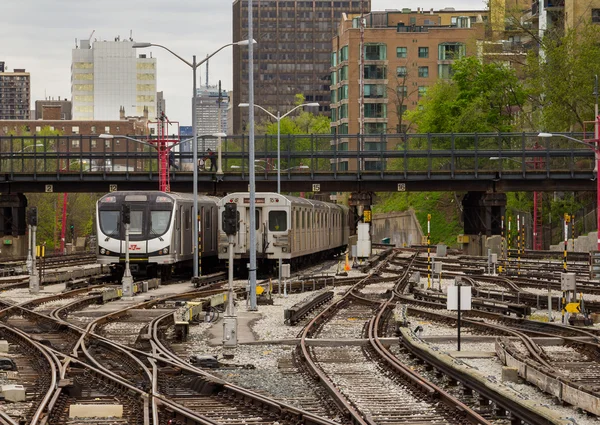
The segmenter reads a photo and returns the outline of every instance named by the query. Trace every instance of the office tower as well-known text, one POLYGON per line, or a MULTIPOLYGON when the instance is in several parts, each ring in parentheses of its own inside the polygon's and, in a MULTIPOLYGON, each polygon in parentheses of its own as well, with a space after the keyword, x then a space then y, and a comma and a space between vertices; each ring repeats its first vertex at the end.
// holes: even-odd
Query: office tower
MULTIPOLYGON (((296 93, 304 95, 306 102, 320 102, 319 113, 329 114, 330 88, 331 40, 335 34, 335 29, 343 13, 351 13, 370 12, 371 0, 315 1, 253 0, 253 6, 256 10, 253 26, 253 37, 257 42, 254 48, 255 103, 273 112, 284 112, 293 107, 296 93)), ((248 61, 247 48, 233 47, 233 129, 236 134, 243 131, 248 112, 234 106, 248 101, 248 61)), ((248 38, 247 0, 235 0, 233 4, 233 42, 248 38)), ((265 114, 257 110, 255 116, 259 119, 265 114)))
POLYGON ((220 106, 221 112, 221 118, 219 124, 219 93, 218 86, 210 86, 197 89, 196 106, 196 112, 197 134, 204 135, 227 131, 227 111, 229 104, 229 99, 226 90, 221 89, 221 102, 220 106))
POLYGON ((26 120, 30 118, 30 74, 23 69, 16 69, 12 72, 7 72, 4 67, 4 62, 0 62, 0 120, 26 120))
POLYGON ((126 116, 142 116, 146 107, 149 117, 155 117, 157 112, 156 71, 156 59, 149 57, 145 54, 138 54, 133 47, 133 39, 121 40, 117 36, 114 41, 81 40, 79 46, 72 50, 71 88, 74 120, 118 120, 120 115, 120 108, 123 107, 126 116))

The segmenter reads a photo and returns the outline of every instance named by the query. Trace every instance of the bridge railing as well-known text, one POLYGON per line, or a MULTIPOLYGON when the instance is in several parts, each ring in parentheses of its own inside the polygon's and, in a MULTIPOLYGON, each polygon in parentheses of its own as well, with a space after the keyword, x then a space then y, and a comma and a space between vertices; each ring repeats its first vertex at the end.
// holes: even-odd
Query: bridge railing
MULTIPOLYGON (((444 174, 451 178, 460 175, 498 174, 519 172, 528 176, 559 171, 572 175, 575 171, 594 170, 594 152, 584 146, 561 137, 549 138, 538 138, 536 133, 455 134, 322 135, 283 135, 280 144, 281 168, 283 176, 298 173, 343 172, 354 169, 358 175, 390 172, 402 174, 406 177, 415 173, 429 175, 444 174)), ((88 135, 43 137, 35 136, 0 137, 0 174, 36 173, 101 173, 124 172, 147 173, 151 176, 158 171, 156 150, 147 144, 147 138, 140 138, 141 144, 124 138, 101 139, 96 135, 88 135)), ((223 172, 228 173, 248 173, 248 136, 234 136, 222 139, 223 172)), ((257 173, 269 175, 277 172, 277 139, 275 135, 257 136, 255 138, 255 158, 258 164, 257 173)), ((191 172, 193 167, 191 145, 188 141, 182 145, 173 153, 180 172, 191 172)), ((214 140, 200 138, 198 144, 200 158, 207 157, 206 148, 215 144, 214 140)), ((583 134, 569 133, 571 137, 581 139, 583 134)))

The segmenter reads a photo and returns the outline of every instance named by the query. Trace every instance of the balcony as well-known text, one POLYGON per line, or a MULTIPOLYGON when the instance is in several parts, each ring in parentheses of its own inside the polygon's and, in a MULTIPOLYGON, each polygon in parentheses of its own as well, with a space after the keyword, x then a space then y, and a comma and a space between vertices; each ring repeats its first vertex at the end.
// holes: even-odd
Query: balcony
POLYGON ((544 8, 548 10, 560 10, 564 9, 564 0, 544 0, 544 8))

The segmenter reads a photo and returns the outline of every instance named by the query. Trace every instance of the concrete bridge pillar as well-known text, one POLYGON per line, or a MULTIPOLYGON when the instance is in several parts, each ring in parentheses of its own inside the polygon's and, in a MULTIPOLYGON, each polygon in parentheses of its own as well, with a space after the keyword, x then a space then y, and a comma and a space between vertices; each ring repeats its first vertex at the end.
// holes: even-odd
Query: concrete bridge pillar
POLYGON ((9 194, 0 194, 0 254, 2 257, 13 256, 24 256, 27 254, 28 242, 27 237, 25 237, 27 228, 26 215, 27 199, 23 193, 9 194))
POLYGON ((489 236, 501 234, 501 217, 505 216, 506 200, 506 196, 504 193, 468 192, 464 197, 462 202, 463 208, 464 230, 467 235, 482 235, 489 236))

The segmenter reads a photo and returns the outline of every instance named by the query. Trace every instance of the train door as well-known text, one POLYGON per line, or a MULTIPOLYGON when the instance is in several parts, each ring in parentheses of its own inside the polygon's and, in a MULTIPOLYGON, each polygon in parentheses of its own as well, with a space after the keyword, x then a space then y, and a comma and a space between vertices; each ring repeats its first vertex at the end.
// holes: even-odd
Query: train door
POLYGON ((193 238, 192 223, 192 205, 187 204, 179 208, 183 215, 180 233, 182 243, 181 247, 181 251, 183 255, 193 255, 193 243, 192 236, 193 238))
MULTIPOLYGON (((264 226, 261 226, 262 218, 261 209, 255 207, 255 220, 256 250, 257 254, 263 252, 263 234, 261 230, 264 226)), ((242 221, 247 223, 246 232, 245 231, 246 237, 245 246, 248 247, 250 246, 250 233, 249 229, 250 221, 250 208, 245 208, 244 211, 245 216, 242 221)), ((246 249, 242 252, 248 253, 250 249, 246 249)), ((241 227, 240 229, 240 234, 243 234, 241 227)))
POLYGON ((276 247, 275 244, 279 236, 287 236, 291 218, 288 217, 288 210, 280 207, 278 208, 266 208, 263 210, 266 217, 266 222, 264 227, 266 243, 267 251, 273 253, 274 251, 277 255, 280 255, 281 247, 276 247))
POLYGON ((172 254, 182 255, 183 253, 181 243, 181 211, 182 209, 180 205, 179 207, 175 209, 173 216, 175 221, 174 222, 173 243, 173 248, 172 254))

